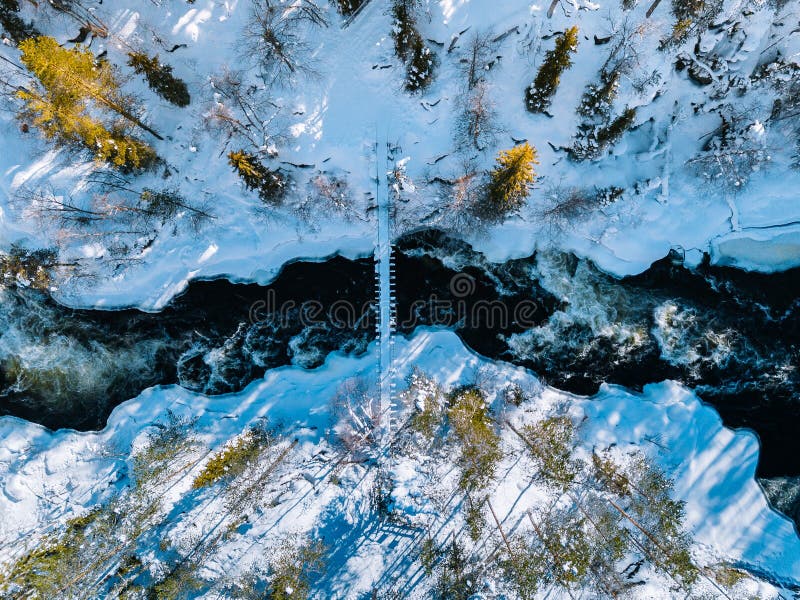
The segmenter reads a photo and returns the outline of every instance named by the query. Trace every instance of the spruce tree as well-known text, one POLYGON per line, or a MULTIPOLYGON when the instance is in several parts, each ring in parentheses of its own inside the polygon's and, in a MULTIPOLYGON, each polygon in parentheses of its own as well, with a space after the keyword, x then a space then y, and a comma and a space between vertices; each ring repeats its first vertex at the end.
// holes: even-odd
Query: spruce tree
POLYGON ((242 150, 229 152, 228 157, 229 163, 244 183, 247 188, 258 191, 260 197, 264 202, 274 204, 280 203, 286 188, 286 179, 279 171, 269 169, 259 161, 257 157, 242 150))
POLYGON ((576 52, 578 44, 578 26, 573 26, 557 38, 554 49, 547 52, 543 62, 532 85, 526 89, 526 108, 532 112, 541 112, 549 106, 559 84, 561 74, 572 65, 572 54, 576 52))
POLYGON ((596 136, 597 146, 602 150, 618 141, 621 137, 631 126, 635 122, 636 113, 635 109, 628 107, 617 117, 606 126, 598 130, 596 136))
POLYGON ((80 143, 95 153, 97 159, 126 169, 146 167, 156 159, 155 153, 147 144, 128 135, 127 130, 131 125, 135 125, 162 139, 157 133, 142 123, 130 110, 131 100, 120 92, 120 85, 107 62, 97 62, 91 52, 77 45, 74 49, 63 49, 52 37, 41 36, 20 42, 21 60, 37 79, 37 85, 16 93, 25 104, 23 114, 49 138, 65 143, 80 143), (94 115, 99 111, 111 117, 123 117, 108 127, 94 115))
POLYGON ((417 27, 417 23, 415 14, 416 0, 395 0, 392 10, 394 21, 393 34, 396 55, 406 63, 406 91, 415 92, 425 88, 431 83, 437 62, 436 56, 425 43, 417 27))
POLYGON ((142 52, 129 52, 128 65, 132 67, 136 73, 144 75, 150 88, 160 96, 169 102, 180 107, 186 107, 190 102, 190 96, 186 83, 172 74, 172 67, 161 63, 157 55, 151 57, 142 52))
POLYGON ((534 165, 538 163, 536 149, 525 142, 509 150, 501 151, 496 160, 497 165, 491 172, 488 187, 488 200, 495 212, 502 215, 518 208, 522 205, 536 176, 534 165))

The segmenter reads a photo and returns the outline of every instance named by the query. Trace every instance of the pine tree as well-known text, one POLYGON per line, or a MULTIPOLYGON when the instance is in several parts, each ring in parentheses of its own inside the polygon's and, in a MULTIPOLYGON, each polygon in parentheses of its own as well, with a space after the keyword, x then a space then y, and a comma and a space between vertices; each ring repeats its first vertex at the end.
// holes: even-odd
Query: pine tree
POLYGON ((536 175, 533 165, 538 164, 536 149, 525 142, 509 150, 501 151, 496 160, 497 166, 490 172, 490 181, 488 187, 488 199, 491 206, 497 213, 504 214, 519 208, 523 203, 529 191, 530 186, 534 183, 536 175))
POLYGON ((549 106, 559 84, 561 74, 572 65, 572 54, 576 52, 578 44, 578 26, 573 26, 557 38, 554 49, 546 53, 545 58, 532 85, 526 89, 526 108, 532 112, 541 112, 549 106))
POLYGON ((479 388, 467 387, 453 392, 450 399, 451 404, 448 410, 448 422, 460 444, 461 453, 458 462, 461 469, 460 488, 466 491, 479 491, 490 483, 494 475, 497 464, 502 457, 499 434, 493 428, 484 394, 479 388))
POLYGON ((278 171, 269 169, 260 162, 257 157, 242 150, 228 153, 229 163, 240 177, 248 189, 258 191, 260 198, 265 202, 275 204, 280 202, 285 192, 286 184, 286 178, 278 171))
POLYGON ((21 60, 37 79, 38 85, 18 92, 18 96, 25 104, 23 114, 49 138, 65 143, 80 143, 95 153, 97 159, 124 168, 143 168, 151 164, 156 158, 154 151, 147 144, 128 135, 126 130, 134 124, 162 140, 157 133, 142 123, 130 110, 131 100, 120 92, 120 85, 107 62, 96 62, 92 53, 78 46, 71 50, 63 48, 52 37, 41 36, 20 42, 21 60), (112 117, 122 117, 122 122, 118 119, 109 128, 94 116, 98 110, 112 117))
POLYGON ((578 465, 572 458, 574 442, 574 426, 571 420, 565 416, 554 416, 542 420, 534 424, 526 426, 523 431, 528 443, 528 448, 537 464, 541 475, 547 483, 565 490, 571 486, 578 472, 578 465))
POLYGON ((132 67, 137 74, 144 74, 150 88, 160 96, 169 102, 180 107, 186 107, 191 100, 186 83, 172 74, 172 67, 160 62, 157 55, 150 57, 142 52, 129 52, 128 65, 132 67))

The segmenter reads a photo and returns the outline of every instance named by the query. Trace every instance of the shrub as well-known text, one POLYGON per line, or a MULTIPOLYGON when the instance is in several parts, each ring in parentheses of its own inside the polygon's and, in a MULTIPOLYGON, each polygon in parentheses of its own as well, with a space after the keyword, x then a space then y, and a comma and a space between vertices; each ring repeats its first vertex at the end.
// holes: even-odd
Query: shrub
POLYGON ((271 433, 262 426, 257 426, 249 429, 224 448, 213 455, 208 461, 201 472, 195 479, 192 485, 193 489, 198 489, 212 485, 223 479, 230 480, 240 475, 250 466, 255 463, 265 450, 273 444, 274 438, 271 433))
POLYGON ((340 211, 345 211, 352 205, 350 192, 347 180, 344 176, 338 175, 334 175, 321 172, 314 176, 310 181, 313 192, 313 199, 324 203, 330 207, 340 211))
POLYGON ((501 151, 496 160, 497 165, 490 173, 487 194, 491 212, 500 215, 504 215, 517 209, 522 205, 529 192, 530 186, 534 183, 536 175, 533 165, 538 164, 536 149, 525 142, 509 150, 501 151))
POLYGON ((482 489, 487 486, 494 476, 497 464, 502 457, 500 446, 500 437, 494 429, 483 392, 476 387, 467 387, 453 392, 450 397, 450 406, 448 410, 448 423, 461 445, 461 453, 458 461, 461 471, 459 487, 467 491, 474 491, 482 489))
POLYGON ((572 65, 571 55, 576 52, 578 44, 578 26, 573 26, 557 38, 554 49, 546 53, 544 61, 541 66, 533 83, 527 88, 525 100, 527 109, 531 112, 542 112, 549 106, 560 82, 560 78, 563 72, 572 65))
POLYGON ((589 130, 583 141, 577 141, 569 151, 570 157, 576 160, 593 159, 598 157, 609 148, 614 145, 633 124, 636 116, 636 111, 632 108, 626 108, 620 115, 605 125, 589 130))
POLYGON ((157 55, 150 57, 142 52, 129 52, 128 65, 132 67, 137 74, 144 75, 150 88, 167 101, 180 107, 186 107, 190 102, 190 96, 186 83, 172 74, 172 66, 160 63, 157 55))
POLYGON ((716 187, 724 187, 729 192, 740 191, 749 181, 753 174, 764 168, 771 161, 772 150, 769 145, 767 131, 762 123, 758 122, 751 123, 746 119, 740 116, 727 117, 723 115, 721 124, 704 146, 702 153, 687 161, 701 176, 716 187))
POLYGON ((595 208, 602 205, 600 199, 589 190, 563 187, 559 185, 552 185, 544 194, 544 202, 537 208, 536 217, 548 225, 553 231, 565 230, 572 226, 576 223, 587 218, 595 208))
POLYGON ((523 389, 519 384, 511 384, 505 388, 503 393, 505 402, 514 406, 520 406, 525 401, 526 397, 525 391, 523 389))
POLYGON ((277 170, 271 170, 260 162, 257 157, 242 150, 230 152, 228 156, 229 162, 244 183, 247 189, 257 191, 262 201, 268 204, 280 204, 285 194, 287 182, 286 177, 277 170))

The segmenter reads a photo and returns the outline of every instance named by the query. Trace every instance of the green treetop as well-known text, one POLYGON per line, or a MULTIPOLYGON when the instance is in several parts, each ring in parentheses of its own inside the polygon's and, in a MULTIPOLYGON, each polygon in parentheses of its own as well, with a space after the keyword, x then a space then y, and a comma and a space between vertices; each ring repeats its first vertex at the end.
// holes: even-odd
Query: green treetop
POLYGON ((548 107, 559 84, 561 74, 572 65, 572 54, 576 52, 578 44, 578 27, 574 25, 557 38, 554 49, 547 52, 543 62, 532 85, 526 89, 526 106, 530 112, 541 112, 548 107))
POLYGON ((538 164, 536 148, 525 142, 508 150, 501 151, 496 160, 497 164, 490 174, 490 181, 488 187, 488 200, 499 213, 507 213, 520 207, 523 203, 536 176, 534 165, 538 164))
POLYGON ((147 145, 125 133, 134 124, 162 140, 158 134, 140 121, 130 110, 131 99, 123 95, 110 65, 106 62, 97 62, 93 54, 80 46, 70 49, 62 48, 52 37, 41 36, 25 40, 19 44, 22 62, 38 80, 33 88, 19 91, 18 95, 25 103, 24 115, 49 138, 68 143, 80 143, 94 152, 97 158, 123 168, 145 167, 155 159, 155 152, 147 145), (98 118, 97 114, 116 118, 110 129, 98 118))

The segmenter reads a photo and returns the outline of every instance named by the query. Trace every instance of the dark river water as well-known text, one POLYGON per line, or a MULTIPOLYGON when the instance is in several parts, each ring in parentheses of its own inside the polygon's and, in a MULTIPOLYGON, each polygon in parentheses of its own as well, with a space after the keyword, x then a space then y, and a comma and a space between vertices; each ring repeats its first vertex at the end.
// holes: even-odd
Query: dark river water
MULTIPOLYGON (((618 279, 603 273, 589 261, 567 254, 541 254, 500 264, 489 263, 469 246, 431 230, 400 238, 396 246, 398 330, 408 335, 420 324, 453 328, 475 352, 530 368, 555 388, 592 395, 603 381, 639 389, 645 384, 671 378, 685 383, 718 410, 727 426, 753 428, 763 443, 758 475, 768 478, 800 475, 800 269, 766 275, 704 265, 692 270, 685 268, 680 254, 672 253, 640 275, 618 279)), ((68 427, 85 430, 101 428, 113 407, 152 385, 174 383, 212 395, 239 390, 271 368, 292 363, 309 369, 320 365, 331 351, 361 354, 375 335, 373 261, 334 258, 325 262, 288 264, 271 286, 236 284, 223 280, 194 282, 162 312, 79 310, 62 307, 45 295, 28 289, 0 288, 0 410, 53 428, 68 427)))

